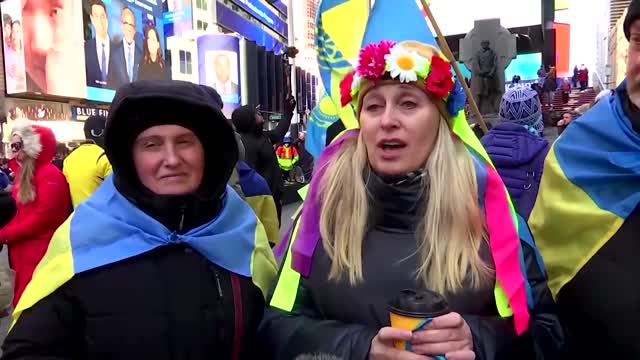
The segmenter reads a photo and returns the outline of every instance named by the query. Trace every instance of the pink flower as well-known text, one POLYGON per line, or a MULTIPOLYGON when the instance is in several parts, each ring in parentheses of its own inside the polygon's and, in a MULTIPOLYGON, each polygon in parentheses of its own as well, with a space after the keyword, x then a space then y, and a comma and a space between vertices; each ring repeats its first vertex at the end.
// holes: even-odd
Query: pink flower
POLYGON ((341 103, 343 107, 350 103, 353 100, 351 94, 351 89, 353 80, 355 73, 354 71, 351 71, 343 78, 339 85, 340 89, 341 103))
POLYGON ((357 71, 359 75, 370 80, 374 80, 382 76, 385 72, 385 62, 384 55, 388 54, 391 47, 396 44, 391 41, 381 41, 383 42, 369 44, 360 50, 357 71))
POLYGON ((379 43, 378 47, 379 55, 384 60, 384 56, 390 53, 392 48, 396 45, 396 41, 387 40, 383 40, 379 43))

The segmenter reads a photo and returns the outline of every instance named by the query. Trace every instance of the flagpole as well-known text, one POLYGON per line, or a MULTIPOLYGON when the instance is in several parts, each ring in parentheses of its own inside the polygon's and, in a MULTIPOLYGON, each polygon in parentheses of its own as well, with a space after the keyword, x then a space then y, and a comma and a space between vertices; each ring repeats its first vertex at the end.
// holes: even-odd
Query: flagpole
POLYGON ((458 66, 457 62, 440 29, 426 0, 420 0, 420 1, 425 12, 436 33, 438 42, 442 51, 443 51, 445 56, 449 59, 458 79, 467 95, 470 105, 481 128, 485 133, 489 131, 484 120, 469 88, 458 66))

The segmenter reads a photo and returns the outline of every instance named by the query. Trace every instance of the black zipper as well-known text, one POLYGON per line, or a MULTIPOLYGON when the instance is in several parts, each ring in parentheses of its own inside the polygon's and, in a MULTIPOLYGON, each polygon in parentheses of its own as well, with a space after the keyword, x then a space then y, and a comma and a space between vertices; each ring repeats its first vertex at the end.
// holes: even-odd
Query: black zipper
POLYGON ((221 284, 219 272, 218 273, 217 267, 216 269, 214 265, 214 271, 216 282, 217 289, 219 297, 219 299, 222 299, 223 297, 223 292, 221 284))
POLYGON ((180 219, 179 224, 178 231, 181 232, 183 231, 185 215, 185 211, 186 209, 184 203, 180 208, 180 219))

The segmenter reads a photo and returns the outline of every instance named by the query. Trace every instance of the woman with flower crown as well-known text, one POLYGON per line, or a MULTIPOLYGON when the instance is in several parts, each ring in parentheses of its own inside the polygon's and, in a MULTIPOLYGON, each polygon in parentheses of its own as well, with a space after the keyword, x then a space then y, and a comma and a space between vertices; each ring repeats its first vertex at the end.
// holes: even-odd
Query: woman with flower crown
POLYGON ((347 359, 537 359, 558 357, 564 336, 554 313, 554 303, 547 286, 544 270, 526 225, 515 213, 503 183, 478 140, 466 122, 463 109, 466 101, 461 85, 453 78, 449 62, 435 47, 412 41, 400 42, 383 41, 368 45, 360 51, 358 67, 341 82, 342 104, 355 106, 360 129, 345 132, 326 149, 320 158, 300 216, 293 229, 278 278, 258 336, 272 359, 292 359, 301 354, 324 353, 347 359), (438 293, 445 299, 450 312, 421 322, 411 330, 390 327, 389 302, 405 290, 428 291, 436 300, 438 293))

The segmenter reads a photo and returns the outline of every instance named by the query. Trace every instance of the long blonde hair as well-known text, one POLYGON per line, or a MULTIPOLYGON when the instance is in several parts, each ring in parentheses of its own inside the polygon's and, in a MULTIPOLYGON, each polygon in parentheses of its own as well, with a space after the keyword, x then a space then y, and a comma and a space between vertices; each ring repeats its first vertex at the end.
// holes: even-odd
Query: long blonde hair
MULTIPOLYGON (((491 268, 480 259, 479 249, 485 238, 484 225, 479 205, 475 170, 471 156, 462 142, 453 140, 446 119, 441 117, 434 147, 424 167, 428 181, 424 181, 425 201, 423 218, 416 234, 417 252, 420 257, 416 277, 422 280, 425 286, 440 293, 455 293, 468 286, 477 288, 485 284, 492 274, 491 268)), ((320 189, 321 210, 320 219, 320 230, 324 249, 332 261, 329 280, 339 280, 345 276, 353 286, 362 280, 362 248, 367 229, 368 201, 363 174, 364 169, 368 166, 367 153, 361 135, 345 142, 327 168, 320 189)))
POLYGON ((35 171, 35 159, 26 156, 25 160, 20 162, 20 166, 17 184, 17 199, 21 204, 25 204, 35 200, 36 196, 35 186, 34 186, 33 182, 35 171))

